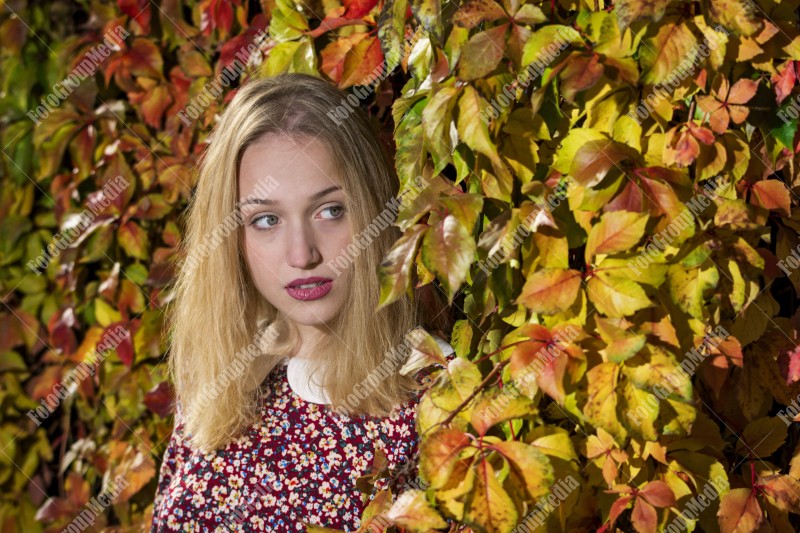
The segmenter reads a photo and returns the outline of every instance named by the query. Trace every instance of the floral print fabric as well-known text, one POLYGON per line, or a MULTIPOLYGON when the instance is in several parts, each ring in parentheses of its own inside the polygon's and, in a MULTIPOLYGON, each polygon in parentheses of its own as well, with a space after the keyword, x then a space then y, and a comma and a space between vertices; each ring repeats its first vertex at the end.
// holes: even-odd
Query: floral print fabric
MULTIPOLYGON (((262 417, 245 434, 222 449, 206 454, 194 450, 185 443, 180 410, 176 413, 175 428, 163 458, 154 507, 151 533, 179 531, 249 532, 254 531, 292 532, 307 530, 301 522, 351 531, 358 528, 362 511, 373 497, 362 494, 355 486, 356 479, 369 472, 376 448, 384 452, 392 469, 405 464, 416 452, 418 441, 415 425, 416 407, 422 392, 395 410, 390 417, 340 417, 326 406, 305 401, 291 390, 287 378, 285 361, 271 372, 266 381, 273 391, 262 401, 262 417)), ((386 488, 383 478, 377 484, 378 489, 386 488)))

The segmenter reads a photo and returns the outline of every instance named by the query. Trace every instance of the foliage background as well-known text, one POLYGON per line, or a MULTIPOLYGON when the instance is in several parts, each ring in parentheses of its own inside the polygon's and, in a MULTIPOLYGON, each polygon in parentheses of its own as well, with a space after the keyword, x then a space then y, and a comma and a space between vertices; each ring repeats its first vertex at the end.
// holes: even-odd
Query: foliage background
POLYGON ((405 234, 383 275, 385 302, 397 297, 409 283, 433 283, 451 297, 459 318, 451 342, 461 358, 445 370, 426 401, 421 466, 432 482, 426 498, 418 492, 402 517, 382 495, 370 511, 412 531, 445 526, 439 514, 481 531, 509 531, 558 478, 573 474, 582 484, 547 520, 552 531, 609 529, 656 531, 670 523, 709 479, 722 474, 732 488, 688 525, 701 531, 795 531, 800 504, 798 429, 776 416, 798 398, 797 299, 800 269, 785 273, 778 265, 798 248, 797 119, 783 120, 797 103, 800 50, 797 1, 757 0, 551 1, 325 0, 223 1, 17 2, 0 8, 0 143, 0 284, 4 301, 0 313, 0 528, 5 531, 61 530, 108 481, 122 474, 130 486, 95 524, 121 530, 146 528, 149 521, 159 462, 171 430, 171 390, 167 381, 162 327, 180 231, 178 217, 187 202, 204 139, 239 79, 187 126, 177 115, 263 28, 269 35, 244 77, 295 71, 319 74, 350 90, 379 72, 378 85, 361 104, 379 124, 404 184, 417 175, 446 176, 399 215, 405 234), (132 184, 39 277, 26 267, 106 183, 120 175, 132 184), (120 47, 38 126, 26 115, 118 24, 131 33, 120 47), (626 418, 716 325, 733 334, 640 425, 626 418), (121 325, 131 334, 81 383, 39 428, 27 414, 114 329, 121 325), (728 184, 642 275, 626 263, 667 228, 705 181, 720 175, 728 184), (583 333, 495 418, 480 417, 542 346, 552 345, 554 333, 571 325, 583 333), (719 46, 639 124, 628 114, 719 24, 728 32, 719 46), (559 35, 569 35, 569 45, 487 125, 479 113, 559 35), (477 266, 532 213, 539 213, 535 231, 486 278, 477 266), (569 177, 578 184, 551 214, 542 204, 569 177))

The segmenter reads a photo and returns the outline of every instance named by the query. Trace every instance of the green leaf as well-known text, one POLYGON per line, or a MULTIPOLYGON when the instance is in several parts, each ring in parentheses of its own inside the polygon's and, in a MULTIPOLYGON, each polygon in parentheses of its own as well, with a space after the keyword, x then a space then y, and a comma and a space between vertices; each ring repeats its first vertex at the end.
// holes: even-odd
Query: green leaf
POLYGON ((432 270, 444 283, 448 297, 451 301, 465 280, 476 255, 476 244, 470 232, 463 225, 459 219, 450 213, 441 220, 436 222, 425 234, 422 245, 422 259, 425 266, 432 270))
POLYGON ((509 24, 507 23, 476 34, 471 37, 464 47, 459 64, 459 78, 469 81, 484 77, 495 70, 504 56, 506 36, 509 24))
POLYGON ((409 284, 412 267, 420 240, 428 229, 428 225, 418 224, 407 231, 394 245, 381 264, 378 273, 380 281, 381 291, 377 311, 396 300, 406 292, 409 284))
POLYGON ((518 515, 514 502, 498 480, 492 467, 488 460, 482 458, 477 460, 475 464, 470 470, 470 474, 474 479, 474 487, 468 496, 465 505, 465 519, 471 523, 480 526, 483 530, 501 533, 510 533, 517 523, 518 515))
POLYGON ((593 276, 587 283, 587 293, 590 300, 601 314, 615 318, 620 318, 632 315, 637 311, 654 305, 639 284, 631 280, 623 278, 593 276))
POLYGON ((553 469, 548 458, 539 450, 535 447, 518 441, 504 441, 491 445, 491 448, 502 454, 509 462, 513 471, 524 483, 525 488, 532 501, 537 500, 548 493, 554 481, 553 469))

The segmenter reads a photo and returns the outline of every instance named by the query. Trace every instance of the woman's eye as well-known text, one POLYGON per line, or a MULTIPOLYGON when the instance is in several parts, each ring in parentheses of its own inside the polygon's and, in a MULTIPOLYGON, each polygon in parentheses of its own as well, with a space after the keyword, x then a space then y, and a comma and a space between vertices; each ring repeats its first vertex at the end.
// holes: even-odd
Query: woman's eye
POLYGON ((334 205, 336 206, 331 206, 324 209, 323 211, 333 210, 337 213, 331 218, 339 218, 344 211, 345 210, 344 206, 338 205, 334 205), (335 210, 339 210, 340 211, 335 211, 335 210))
POLYGON ((251 222, 251 225, 256 227, 260 229, 267 229, 272 228, 275 224, 264 223, 265 220, 272 219, 277 219, 277 216, 270 214, 254 218, 251 222))

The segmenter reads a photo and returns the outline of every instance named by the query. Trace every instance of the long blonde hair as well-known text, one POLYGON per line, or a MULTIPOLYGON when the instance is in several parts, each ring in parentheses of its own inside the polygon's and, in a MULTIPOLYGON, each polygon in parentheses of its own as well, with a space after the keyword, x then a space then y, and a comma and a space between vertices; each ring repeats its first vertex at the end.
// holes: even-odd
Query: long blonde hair
MULTIPOLYGON (((337 166, 343 189, 353 205, 348 206, 354 235, 359 235, 400 191, 392 163, 365 114, 356 106, 339 126, 328 114, 346 101, 347 95, 321 78, 303 74, 284 74, 274 77, 248 80, 237 92, 214 129, 200 164, 198 181, 184 218, 185 230, 178 254, 181 266, 176 276, 174 297, 168 313, 171 352, 169 366, 185 428, 195 449, 212 450, 226 445, 258 419, 258 404, 266 387, 253 386, 253 375, 263 376, 297 348, 299 336, 295 325, 279 316, 279 312, 254 287, 242 250, 242 226, 231 228, 230 219, 237 206, 239 165, 245 149, 269 133, 316 137, 326 144, 337 166)), ((349 413, 385 417, 420 387, 413 378, 394 372, 352 409, 352 392, 413 329, 427 324, 429 310, 420 305, 420 298, 403 297, 376 312, 380 290, 377 268, 401 232, 390 223, 353 261, 348 297, 332 328, 334 332, 325 348, 326 374, 322 383, 334 409, 340 409, 350 396, 349 413)))

